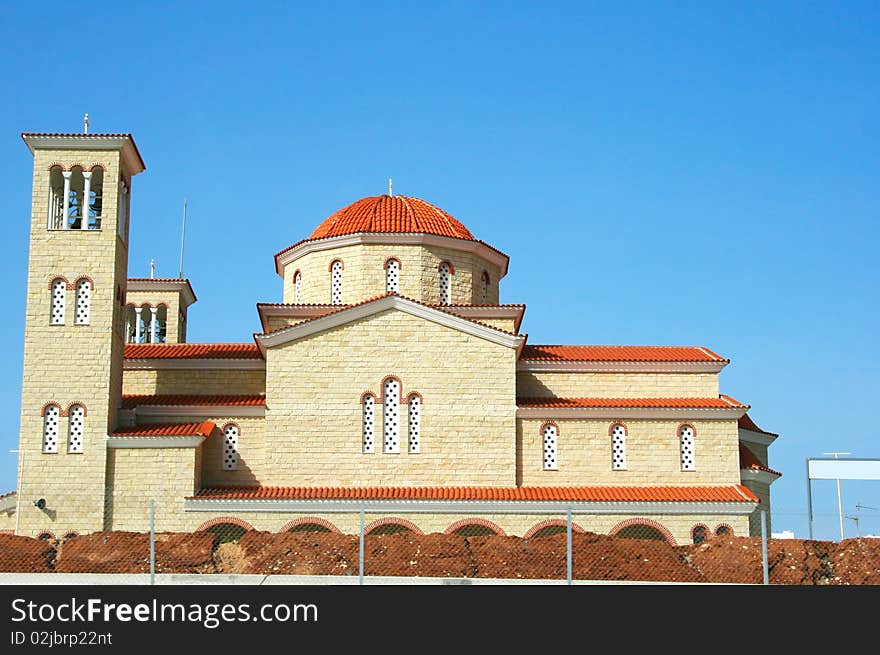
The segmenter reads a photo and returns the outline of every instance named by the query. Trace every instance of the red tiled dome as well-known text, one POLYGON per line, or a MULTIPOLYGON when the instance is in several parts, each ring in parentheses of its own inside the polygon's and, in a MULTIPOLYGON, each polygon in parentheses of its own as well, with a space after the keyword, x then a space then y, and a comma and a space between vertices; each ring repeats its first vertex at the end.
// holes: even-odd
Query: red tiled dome
POLYGON ((471 232, 456 219, 443 210, 419 198, 396 195, 383 195, 363 198, 339 210, 326 219, 314 230, 309 239, 325 238, 363 232, 408 233, 424 233, 470 240, 475 240, 471 232))

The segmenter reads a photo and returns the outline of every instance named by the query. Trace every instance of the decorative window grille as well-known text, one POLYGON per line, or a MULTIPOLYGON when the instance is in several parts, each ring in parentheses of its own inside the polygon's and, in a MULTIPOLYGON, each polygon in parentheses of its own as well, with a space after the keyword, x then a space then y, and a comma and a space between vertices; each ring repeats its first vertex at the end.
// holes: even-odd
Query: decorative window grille
POLYGON ((695 458, 694 435, 694 429, 690 426, 682 426, 680 430, 680 444, 681 466, 681 471, 691 471, 695 470, 695 458))
POLYGON ((239 433, 239 429, 237 425, 229 424, 224 429, 224 437, 223 470, 236 470, 238 467, 238 455, 237 448, 239 433))
POLYGON ((481 275, 481 300, 482 304, 488 304, 488 296, 490 279, 487 271, 483 271, 481 275))
POLYGON ((55 405, 50 405, 44 409, 43 434, 43 444, 42 451, 45 453, 58 453, 58 438, 59 426, 60 408, 55 405))
POLYGON ((625 445, 626 435, 626 429, 621 425, 615 425, 612 430, 612 470, 626 470, 626 449, 625 445))
POLYGON ((363 452, 367 454, 374 453, 375 449, 375 399, 372 394, 368 394, 363 397, 362 403, 363 421, 363 428, 362 432, 363 442, 363 452))
POLYGON ((557 442, 558 432, 556 426, 548 424, 543 429, 543 466, 544 470, 558 470, 557 455, 557 442))
POLYGON ((302 276, 301 272, 296 272, 294 278, 295 300, 297 304, 301 303, 302 283, 302 276))
POLYGON ((399 281, 400 263, 395 259, 389 259, 386 265, 386 292, 390 292, 399 293, 399 281))
POLYGON ((90 308, 90 304, 92 285, 90 281, 85 279, 81 279, 76 284, 75 324, 81 325, 85 325, 89 324, 90 308))
POLYGON ((449 305, 451 296, 451 270, 448 262, 442 262, 439 266, 439 304, 444 305, 449 305))
POLYGON ((52 282, 51 289, 51 313, 50 324, 55 325, 63 325, 65 321, 66 289, 67 285, 65 281, 61 279, 57 279, 52 282))
POLYGON ((342 262, 337 260, 332 263, 331 270, 331 304, 338 305, 342 304, 342 275, 343 267, 342 262))
POLYGON ((409 453, 416 454, 420 452, 420 416, 421 400, 418 395, 414 394, 409 397, 409 453))
POLYGON ((384 382, 383 395, 384 448, 384 453, 400 453, 399 431, 400 382, 395 379, 389 379, 384 382))
POLYGON ((69 413, 68 453, 83 453, 83 440, 85 409, 80 405, 75 405, 70 408, 69 413))

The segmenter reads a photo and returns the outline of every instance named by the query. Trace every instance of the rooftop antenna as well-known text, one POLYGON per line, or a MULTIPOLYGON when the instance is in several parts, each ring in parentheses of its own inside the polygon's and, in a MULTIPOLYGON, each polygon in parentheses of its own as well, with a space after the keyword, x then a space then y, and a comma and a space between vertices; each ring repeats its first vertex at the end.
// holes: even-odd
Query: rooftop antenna
POLYGON ((154 279, 155 273, 155 260, 151 258, 150 263, 150 279, 154 279))
POLYGON ((868 506, 866 506, 858 502, 855 506, 857 510, 866 509, 877 511, 878 509, 879 508, 868 506))
POLYGON ((393 198, 393 179, 389 177, 388 184, 388 195, 393 198))
POLYGON ((184 196, 183 203, 182 228, 181 235, 180 257, 179 262, 179 269, 178 278, 182 280, 183 276, 184 246, 185 242, 186 219, 187 215, 187 200, 184 196))
POLYGON ((84 125, 84 134, 88 134, 89 132, 89 114, 85 112, 83 121, 84 125))
MULTIPOLYGON (((842 541, 845 538, 844 523, 844 518, 841 493, 840 478, 836 479, 838 501, 839 517, 839 527, 842 541)), ((852 454, 849 452, 825 452, 824 455, 832 455, 835 459, 839 459, 839 456, 852 454)))
POLYGON ((847 515, 846 518, 854 521, 856 526, 857 532, 857 537, 860 537, 860 527, 859 525, 860 519, 857 515, 853 516, 847 515))

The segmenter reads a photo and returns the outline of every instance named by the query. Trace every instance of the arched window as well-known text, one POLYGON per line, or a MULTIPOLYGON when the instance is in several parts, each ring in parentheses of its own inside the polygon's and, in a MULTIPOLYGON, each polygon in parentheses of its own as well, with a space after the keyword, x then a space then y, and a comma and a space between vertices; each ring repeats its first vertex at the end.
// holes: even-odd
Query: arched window
POLYGON ((415 454, 420 453, 420 419, 421 399, 418 394, 414 393, 409 396, 409 452, 415 454))
POLYGON ((151 332, 151 342, 156 343, 165 343, 167 339, 167 321, 168 309, 166 305, 160 304, 156 309, 155 317, 156 321, 155 328, 155 333, 151 332))
POLYGON ((67 282, 63 279, 59 278, 52 281, 51 286, 51 302, 50 325, 63 325, 65 322, 65 316, 66 296, 67 282))
POLYGON ((103 200, 103 176, 104 172, 102 166, 94 166, 91 171, 83 174, 85 180, 84 199, 85 205, 83 229, 101 229, 101 223, 103 200))
POLYGON ((80 325, 85 325, 89 324, 90 318, 90 303, 92 291, 92 284, 90 280, 84 278, 77 281, 75 287, 76 296, 75 305, 75 324, 80 325))
POLYGON ((679 428, 681 471, 691 471, 695 470, 695 447, 694 443, 695 431, 693 427, 689 425, 683 425, 679 428))
POLYGON ((294 274, 294 289, 295 303, 300 304, 302 299, 302 274, 298 269, 294 274))
POLYGON ((400 453, 399 431, 400 382, 394 378, 389 378, 384 382, 383 390, 384 453, 400 453))
POLYGON ((439 304, 444 305, 449 305, 451 302, 451 290, 452 268, 449 262, 444 261, 439 264, 438 270, 439 274, 439 304))
POLYGON ((68 453, 83 453, 83 439, 85 410, 83 406, 79 405, 72 405, 69 410, 68 453))
POLYGON ((715 532, 715 536, 731 536, 731 527, 725 524, 721 524, 716 527, 715 532))
POLYGON ((58 230, 65 229, 64 218, 65 177, 62 168, 56 165, 51 167, 49 173, 49 196, 48 219, 47 226, 49 230, 58 230))
POLYGON ((125 327, 126 343, 137 343, 136 336, 136 332, 138 317, 134 305, 126 305, 125 310, 125 327))
POLYGON ((481 275, 481 300, 482 304, 488 304, 489 300, 489 295, 490 277, 488 272, 484 270, 481 275))
POLYGON ((542 429, 543 443, 543 470, 558 470, 557 455, 557 447, 558 429, 555 424, 549 423, 544 425, 542 429))
POLYGON ((386 274, 386 292, 399 293, 399 284, 400 262, 394 258, 389 258, 385 264, 386 274))
POLYGON ((223 470, 236 470, 238 467, 238 454, 237 447, 240 431, 238 426, 234 424, 227 424, 223 430, 224 437, 223 466, 223 470))
POLYGON ((693 544, 697 545, 701 544, 705 542, 707 537, 707 527, 700 525, 693 527, 692 534, 692 538, 693 544))
POLYGON ((60 412, 60 407, 53 404, 45 407, 43 413, 43 440, 42 453, 58 453, 58 439, 60 412))
POLYGON ((612 470, 626 470, 626 428, 622 425, 618 424, 613 426, 611 431, 612 443, 612 470))
POLYGON ((343 263, 339 260, 334 260, 331 265, 331 304, 336 305, 342 304, 342 281, 343 263))
POLYGON ((375 397, 370 393, 366 393, 362 398, 362 437, 363 453, 370 454, 375 452, 375 397))

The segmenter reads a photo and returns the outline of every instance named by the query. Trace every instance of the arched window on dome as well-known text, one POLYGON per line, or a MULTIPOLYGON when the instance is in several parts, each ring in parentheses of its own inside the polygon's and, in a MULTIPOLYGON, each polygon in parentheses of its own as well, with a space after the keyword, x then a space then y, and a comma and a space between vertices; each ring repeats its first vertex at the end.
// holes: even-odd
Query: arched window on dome
POLYGON ((399 279, 401 266, 400 261, 395 258, 390 258, 385 262, 386 278, 386 292, 391 293, 399 293, 399 279))
POLYGON ((542 427, 543 445, 543 470, 558 470, 557 451, 558 427, 552 423, 547 423, 542 427))
POLYGON ((300 304, 302 300, 302 274, 300 270, 296 270, 293 277, 294 289, 295 303, 300 304))
POLYGON ((612 470, 617 471, 626 470, 627 466, 626 461, 626 428, 620 424, 616 424, 611 428, 612 446, 612 470))
POLYGON ((488 272, 484 270, 481 275, 480 282, 481 299, 481 303, 485 305, 489 303, 489 295, 490 277, 488 272))
POLYGON ((448 261, 443 261, 438 265, 439 288, 439 305, 447 305, 451 304, 451 288, 452 276, 454 273, 452 265, 448 261))
POLYGON ((343 262, 337 259, 332 262, 330 266, 331 278, 331 304, 336 305, 342 305, 342 286, 343 262))
POLYGON ((689 425, 683 425, 679 428, 681 471, 695 471, 695 431, 693 427, 689 425))

